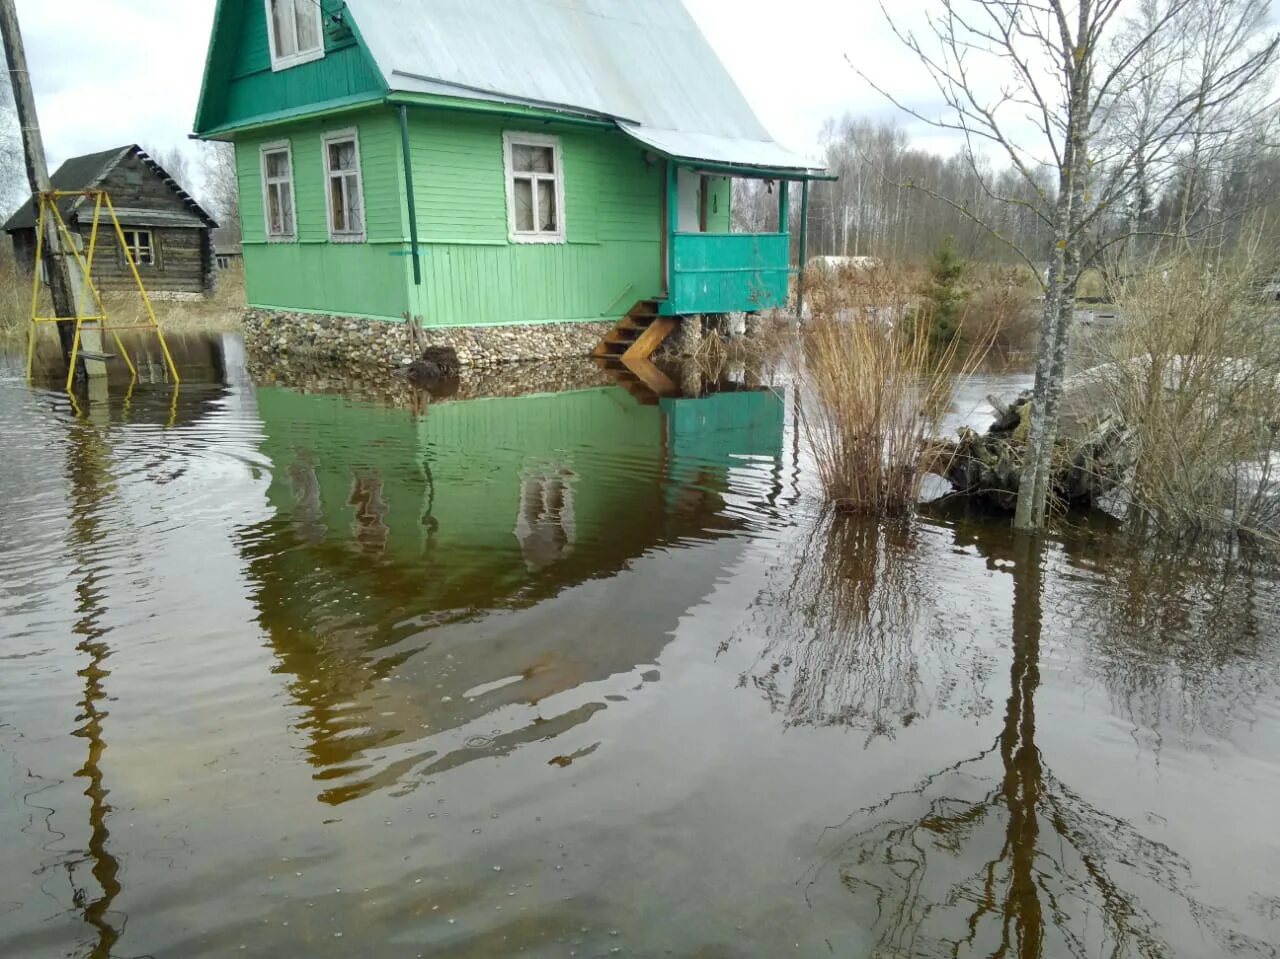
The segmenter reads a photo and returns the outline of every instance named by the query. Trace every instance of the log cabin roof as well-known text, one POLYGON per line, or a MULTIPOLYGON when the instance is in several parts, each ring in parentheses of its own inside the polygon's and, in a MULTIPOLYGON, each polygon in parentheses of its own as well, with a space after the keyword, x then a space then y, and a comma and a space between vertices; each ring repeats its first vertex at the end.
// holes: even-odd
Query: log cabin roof
POLYGON ((397 0, 347 0, 361 36, 391 91, 548 108, 616 122, 625 132, 661 154, 688 161, 812 173, 816 166, 774 142, 681 0, 397 0))
MULTIPOLYGON (((128 209, 117 207, 117 213, 122 222, 146 226, 167 226, 196 228, 215 227, 217 223, 180 184, 171 176, 142 148, 134 144, 105 151, 72 158, 63 163, 51 177, 53 189, 63 191, 91 190, 102 184, 120 162, 130 155, 135 155, 180 198, 189 212, 185 215, 171 210, 128 209)), ((4 224, 3 230, 8 233, 35 228, 37 224, 37 209, 33 198, 27 200, 4 224)), ((73 216, 86 199, 82 198, 66 198, 58 203, 64 219, 73 216)))

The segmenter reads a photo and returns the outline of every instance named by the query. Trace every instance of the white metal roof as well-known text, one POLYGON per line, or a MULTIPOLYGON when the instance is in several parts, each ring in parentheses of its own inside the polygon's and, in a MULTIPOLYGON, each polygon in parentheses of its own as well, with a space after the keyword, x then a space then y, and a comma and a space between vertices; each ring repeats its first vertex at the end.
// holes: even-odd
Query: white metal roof
POLYGON ((625 131, 659 152, 678 158, 718 164, 761 166, 782 170, 811 170, 810 163, 774 143, 680 0, 347 0, 362 36, 392 91, 437 94, 551 108, 617 120, 625 131))

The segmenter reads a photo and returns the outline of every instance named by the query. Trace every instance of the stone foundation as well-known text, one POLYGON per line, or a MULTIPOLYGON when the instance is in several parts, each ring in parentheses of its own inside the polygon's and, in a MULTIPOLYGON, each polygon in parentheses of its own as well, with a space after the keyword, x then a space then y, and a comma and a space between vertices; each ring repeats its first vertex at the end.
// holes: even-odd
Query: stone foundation
POLYGON ((617 375, 584 358, 568 359, 467 369, 458 377, 426 387, 415 386, 398 373, 387 369, 338 367, 330 363, 316 364, 294 355, 267 355, 257 351, 247 353, 249 371, 258 385, 287 387, 313 393, 341 395, 380 405, 423 411, 433 402, 543 394, 610 386, 617 384, 617 375))
POLYGON ((404 322, 388 322, 354 318, 251 310, 246 313, 243 323, 247 347, 260 355, 301 359, 309 362, 362 369, 399 370, 408 368, 429 347, 453 348, 463 368, 490 368, 505 364, 589 355, 615 324, 610 321, 437 329, 421 329, 404 322))

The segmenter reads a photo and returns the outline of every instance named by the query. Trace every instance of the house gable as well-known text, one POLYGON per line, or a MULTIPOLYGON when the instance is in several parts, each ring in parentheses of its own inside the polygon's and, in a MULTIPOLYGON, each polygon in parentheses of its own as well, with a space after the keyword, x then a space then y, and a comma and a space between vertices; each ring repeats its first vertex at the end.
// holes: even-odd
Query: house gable
POLYGON ((343 0, 317 0, 323 9, 324 57, 279 70, 273 69, 265 0, 219 0, 194 131, 202 136, 215 136, 254 124, 378 98, 387 92, 383 77, 364 48, 354 21, 343 0))
POLYGON ((199 229, 211 228, 216 223, 173 178, 141 150, 131 149, 122 156, 99 182, 98 188, 106 190, 122 222, 149 225, 182 226, 199 229))
MULTIPOLYGON (((182 226, 200 229, 216 226, 215 221, 186 190, 136 144, 67 160, 51 177, 54 190, 73 192, 93 189, 106 190, 122 220, 139 224, 182 226)), ((4 231, 35 230, 38 213, 34 200, 28 200, 4 225, 4 231)), ((64 219, 70 220, 85 206, 84 197, 65 197, 59 201, 59 209, 64 219)))

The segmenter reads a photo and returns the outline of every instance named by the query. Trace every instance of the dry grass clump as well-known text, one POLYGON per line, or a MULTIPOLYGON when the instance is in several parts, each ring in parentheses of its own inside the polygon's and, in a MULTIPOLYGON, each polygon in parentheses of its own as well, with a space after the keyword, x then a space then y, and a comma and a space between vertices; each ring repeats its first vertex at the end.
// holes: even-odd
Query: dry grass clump
MULTIPOLYGON (((238 270, 219 273, 216 292, 212 297, 186 300, 164 299, 152 294, 152 304, 161 327, 167 332, 204 333, 228 332, 239 329, 246 304, 244 274, 238 270)), ((12 349, 26 341, 31 307, 31 277, 19 269, 10 251, 0 252, 0 347, 12 349)), ((106 293, 103 298, 111 322, 118 326, 133 326, 144 322, 146 314, 141 299, 135 291, 106 293)), ((41 312, 50 310, 48 290, 41 290, 41 312)), ((41 337, 53 336, 50 324, 40 332, 41 337)))
POLYGON ((1244 250, 1234 261, 1211 267, 1192 258, 1171 263, 1120 284, 1116 297, 1123 321, 1120 330, 1098 350, 1107 363, 1081 377, 1103 387, 1137 438, 1136 465, 1127 487, 1130 510, 1164 532, 1181 535, 1191 532, 1237 530, 1280 542, 1280 405, 1280 306, 1260 288, 1275 275, 1274 264, 1262 258, 1258 248, 1244 250))
POLYGON ((973 354, 960 363, 958 340, 939 350, 928 335, 930 323, 927 306, 919 303, 908 275, 878 268, 842 287, 838 300, 826 287, 815 302, 816 319, 804 329, 797 365, 802 388, 802 429, 814 456, 825 496, 840 510, 867 515, 897 515, 909 511, 918 502, 923 479, 928 471, 927 445, 949 403, 956 372, 972 368, 973 354))
MULTIPOLYGON (((243 272, 232 270, 219 273, 214 296, 188 299, 168 299, 151 296, 157 320, 165 331, 204 333, 230 332, 239 329, 246 306, 245 280, 243 272)), ((132 291, 105 293, 104 301, 109 315, 116 324, 127 325, 142 322, 145 317, 145 309, 138 294, 132 291)))
POLYGON ((0 346, 25 338, 28 315, 30 310, 30 288, 28 283, 22 279, 7 243, 0 241, 0 270, 0 346))

